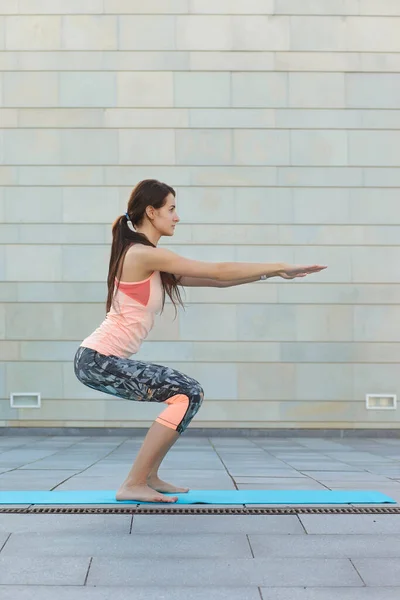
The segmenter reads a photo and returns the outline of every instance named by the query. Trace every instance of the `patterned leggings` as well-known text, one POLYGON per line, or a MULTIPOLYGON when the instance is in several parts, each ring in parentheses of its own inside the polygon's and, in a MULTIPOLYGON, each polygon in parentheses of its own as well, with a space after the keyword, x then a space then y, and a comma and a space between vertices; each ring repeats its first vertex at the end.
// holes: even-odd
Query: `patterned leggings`
POLYGON ((111 355, 107 356, 85 347, 79 347, 74 358, 74 366, 75 374, 81 383, 89 387, 118 397, 136 401, 165 402, 169 406, 157 417, 156 421, 182 434, 185 430, 201 406, 204 396, 203 389, 196 380, 168 367, 111 355))

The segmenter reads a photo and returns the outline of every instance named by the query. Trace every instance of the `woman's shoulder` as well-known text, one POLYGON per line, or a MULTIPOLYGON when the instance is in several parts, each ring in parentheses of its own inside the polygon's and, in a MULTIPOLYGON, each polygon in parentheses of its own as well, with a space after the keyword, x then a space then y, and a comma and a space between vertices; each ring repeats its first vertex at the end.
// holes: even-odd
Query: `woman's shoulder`
POLYGON ((151 247, 146 247, 144 244, 136 243, 129 247, 125 255, 121 276, 122 281, 140 281, 145 279, 151 275, 151 272, 144 265, 143 257, 147 254, 147 249, 151 249, 151 247))
POLYGON ((126 256, 131 255, 136 255, 134 256, 146 254, 150 251, 155 250, 154 246, 149 246, 145 244, 141 243, 137 243, 135 242, 128 247, 126 254, 126 256))

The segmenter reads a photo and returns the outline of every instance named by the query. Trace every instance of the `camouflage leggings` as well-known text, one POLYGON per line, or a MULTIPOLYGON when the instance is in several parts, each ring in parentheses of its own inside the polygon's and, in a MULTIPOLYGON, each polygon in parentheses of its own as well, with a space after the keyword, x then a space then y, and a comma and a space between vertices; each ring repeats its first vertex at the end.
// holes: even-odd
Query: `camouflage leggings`
POLYGON ((197 381, 171 368, 155 364, 114 356, 107 356, 85 347, 79 347, 74 358, 74 366, 75 374, 79 381, 90 388, 128 400, 141 401, 165 402, 168 406, 155 421, 175 430, 179 433, 183 433, 201 406, 204 395, 202 387, 197 381))

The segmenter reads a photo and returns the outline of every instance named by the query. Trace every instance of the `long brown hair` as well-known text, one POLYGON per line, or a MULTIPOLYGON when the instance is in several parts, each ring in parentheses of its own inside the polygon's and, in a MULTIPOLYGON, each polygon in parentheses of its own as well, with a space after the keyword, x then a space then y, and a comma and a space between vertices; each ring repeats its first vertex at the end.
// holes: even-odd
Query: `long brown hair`
MULTIPOLYGON (((108 288, 108 294, 106 306, 107 314, 112 305, 114 293, 118 288, 123 266, 123 260, 129 247, 133 243, 139 243, 150 246, 156 247, 145 234, 129 229, 125 215, 121 215, 114 222, 112 226, 112 243, 107 282, 108 288), (115 277, 118 281, 115 289, 115 277)), ((167 196, 171 193, 176 196, 175 190, 166 184, 153 179, 147 179, 138 183, 133 190, 128 203, 127 212, 134 226, 142 222, 147 206, 152 206, 157 210, 166 204, 167 196)), ((165 303, 165 292, 167 292, 175 308, 175 319, 177 314, 177 302, 184 307, 178 286, 178 279, 175 275, 164 272, 160 272, 163 288, 163 294, 162 313, 165 303)))

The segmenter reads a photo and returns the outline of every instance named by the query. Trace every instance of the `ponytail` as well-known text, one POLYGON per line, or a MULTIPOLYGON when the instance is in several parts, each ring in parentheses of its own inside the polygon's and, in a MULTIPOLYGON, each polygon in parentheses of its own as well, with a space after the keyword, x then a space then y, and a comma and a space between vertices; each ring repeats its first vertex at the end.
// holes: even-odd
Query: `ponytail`
MULTIPOLYGON (((107 279, 108 293, 106 305, 106 312, 108 313, 112 306, 115 293, 119 287, 119 283, 123 267, 124 259, 127 251, 132 244, 139 243, 149 246, 156 247, 144 234, 130 228, 128 222, 126 215, 122 215, 115 220, 112 226, 112 243, 108 275, 107 279), (115 279, 117 279, 117 285, 115 288, 115 279)), ((165 305, 166 291, 174 305, 176 319, 178 302, 184 309, 184 307, 178 286, 179 279, 174 275, 169 273, 160 272, 163 289, 162 313, 165 305)))

